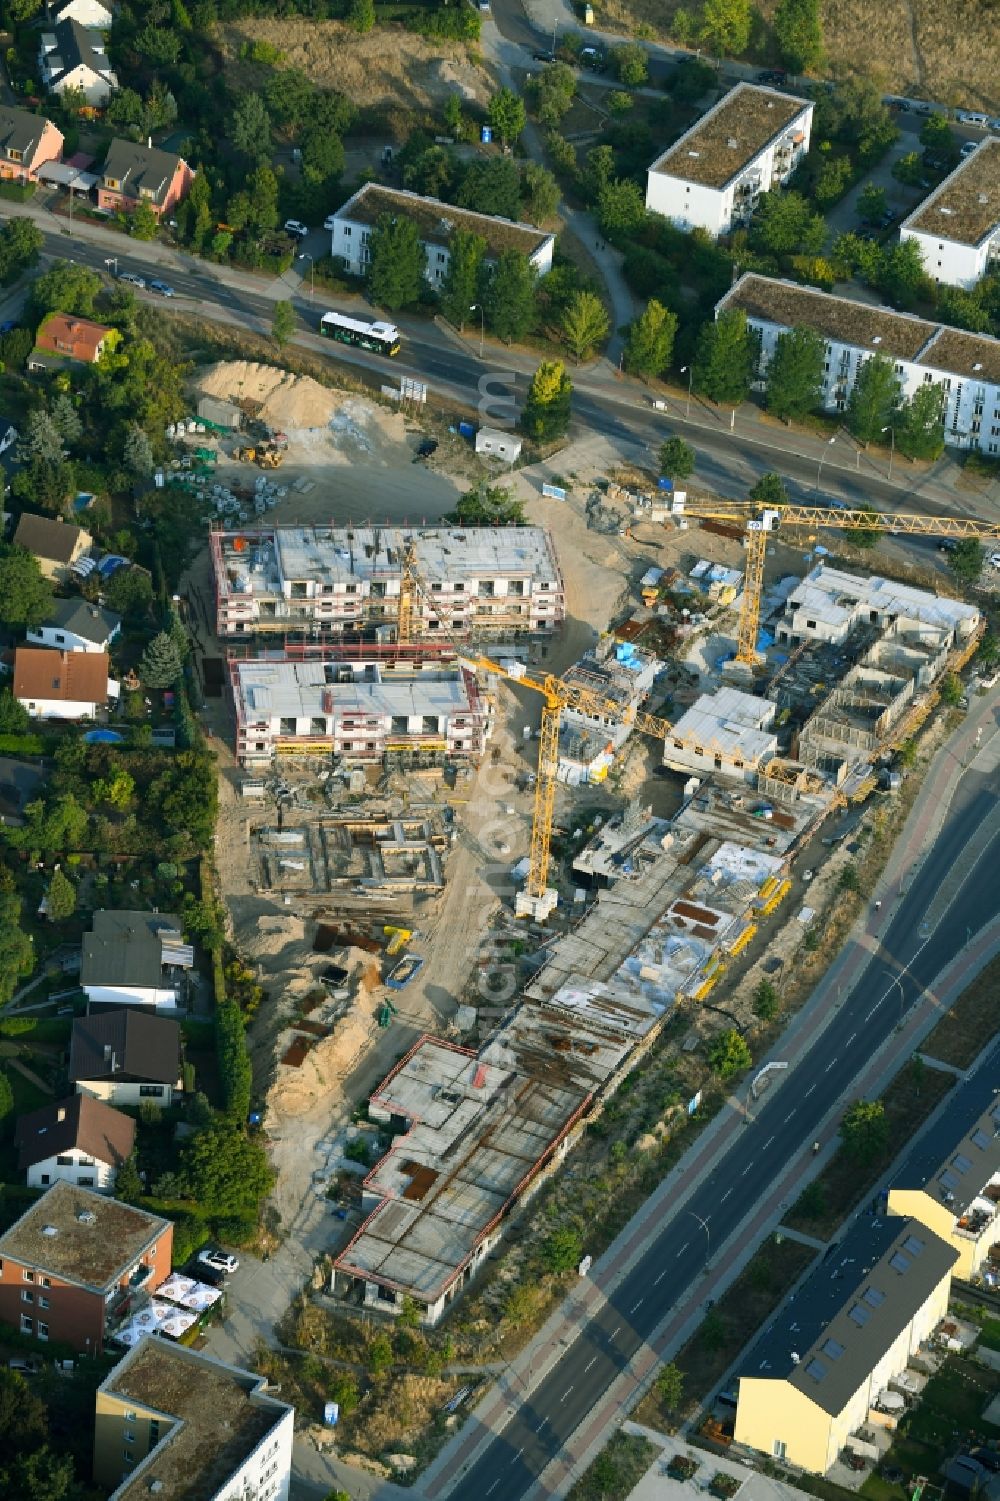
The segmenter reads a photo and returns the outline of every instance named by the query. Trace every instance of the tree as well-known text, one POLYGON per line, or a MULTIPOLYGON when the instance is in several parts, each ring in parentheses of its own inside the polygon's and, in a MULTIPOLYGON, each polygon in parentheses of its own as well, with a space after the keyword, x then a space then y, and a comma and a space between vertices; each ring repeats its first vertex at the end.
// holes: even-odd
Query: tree
POLYGON ((609 235, 631 234, 643 224, 646 218, 645 201, 641 190, 632 179, 618 178, 605 184, 598 197, 598 218, 602 231, 609 235))
MULTIPOLYGON (((964 538, 956 542, 954 549, 948 555, 948 565, 955 577, 967 585, 977 583, 982 571, 984 559, 984 548, 976 538, 964 538)), ((0 608, 4 595, 2 581, 0 579, 0 608)))
POLYGON ((496 265, 486 281, 480 299, 484 306, 487 321, 495 334, 509 344, 525 335, 534 323, 536 315, 536 273, 526 257, 513 249, 501 252, 496 265))
POLYGON ((753 1011, 761 1020, 766 1022, 772 1020, 778 1012, 779 1006, 779 996, 775 987, 767 978, 762 978, 754 990, 753 1001, 753 1011))
POLYGON ((755 338, 748 326, 745 313, 740 309, 726 309, 714 320, 704 325, 699 335, 693 367, 694 384, 698 390, 718 404, 737 406, 749 393, 755 369, 757 347, 755 338))
POLYGON ((558 62, 546 66, 534 81, 534 95, 538 117, 541 123, 550 128, 557 126, 571 106, 576 90, 577 79, 573 69, 564 63, 558 62))
POLYGON ((118 766, 112 770, 108 777, 96 779, 92 784, 93 799, 98 803, 106 803, 117 811, 122 812, 126 810, 134 797, 135 789, 135 779, 124 767, 118 766))
POLYGON ((884 1153, 888 1144, 888 1130, 883 1103, 879 1100, 867 1101, 859 1099, 853 1102, 846 1111, 840 1126, 840 1135, 847 1155, 860 1165, 870 1164, 884 1153))
POLYGON ((156 689, 166 689, 176 683, 182 672, 180 658, 175 644, 169 635, 161 631, 150 641, 143 654, 138 669, 140 678, 147 688, 156 689))
MULTIPOLYGON (((14 1108, 14 1096, 8 1073, 0 1068, 0 1133, 4 1129, 3 1124, 12 1113, 14 1108)), ((2 1417, 0 1417, 0 1427, 2 1427, 2 1417)))
POLYGON ((887 197, 885 188, 878 186, 872 182, 868 182, 859 196, 857 208, 859 217, 863 223, 871 225, 880 223, 887 211, 887 197))
POLYGON ((684 1388, 684 1373, 672 1362, 665 1365, 656 1379, 656 1392, 662 1406, 669 1413, 675 1413, 682 1403, 684 1388))
POLYGON ((132 213, 130 221, 130 232, 133 238, 142 241, 152 241, 156 236, 159 225, 159 221, 151 206, 145 202, 140 202, 132 213))
POLYGON ((920 143, 928 151, 937 156, 950 157, 957 157, 959 153, 958 142, 945 114, 934 112, 927 115, 922 122, 919 134, 920 143))
POLYGON ((940 691, 942 701, 946 707, 958 707, 964 695, 964 691, 961 679, 953 672, 947 672, 942 679, 940 691))
POLYGON ((295 332, 297 320, 293 304, 287 300, 279 300, 275 305, 272 320, 272 337, 280 349, 289 341, 295 332))
POLYGON ((466 492, 460 497, 455 511, 447 515, 445 519, 466 526, 524 525, 525 514, 522 502, 516 499, 511 491, 504 486, 490 485, 484 481, 476 488, 466 492))
POLYGON ((757 248, 774 255, 799 253, 817 255, 821 253, 826 239, 826 225, 821 215, 815 213, 809 201, 797 191, 769 191, 761 196, 754 220, 752 239, 757 248))
POLYGON ((416 225, 411 218, 395 217, 387 214, 381 216, 372 232, 369 278, 370 295, 376 304, 393 312, 418 301, 423 281, 426 258, 416 225))
POLYGON ((797 327, 777 337, 773 354, 766 369, 767 405, 769 411, 785 422, 800 420, 820 404, 823 390, 826 343, 822 336, 809 328, 797 327))
POLYGON ((369 32, 374 28, 376 17, 374 0, 350 0, 348 11, 348 24, 356 31, 363 34, 369 32))
POLYGON ((181 1154, 181 1171, 191 1197, 198 1201, 203 1210, 212 1215, 237 1216, 256 1212, 260 1203, 271 1187, 273 1176, 264 1148, 257 1140, 249 1138, 230 1121, 219 1120, 198 1133, 186 1143, 181 1154))
POLYGON ((301 70, 292 68, 272 73, 263 89, 265 103, 273 119, 294 129, 301 125, 308 116, 316 94, 315 86, 301 70))
POLYGON ((31 291, 31 309, 34 316, 39 319, 49 312, 58 311, 85 317, 93 316, 96 298, 100 292, 102 284, 99 275, 83 266, 60 261, 34 280, 31 291))
POLYGON ((271 119, 261 96, 254 92, 246 92, 239 100, 230 119, 229 136, 235 149, 250 160, 256 162, 268 156, 271 148, 271 119))
POLYGON ((895 422, 896 446, 906 457, 916 460, 933 461, 940 457, 945 448, 944 427, 945 394, 942 386, 934 382, 919 385, 911 399, 903 404, 895 422))
POLYGON ((827 210, 848 191, 852 184, 854 170, 851 159, 847 154, 828 156, 823 162, 813 187, 813 198, 817 207, 823 210, 827 210))
POLYGON ((538 442, 551 442, 565 435, 569 425, 572 385, 561 361, 543 361, 536 370, 531 382, 521 422, 522 429, 538 442))
POLYGON ((774 34, 783 63, 795 74, 815 70, 823 61, 823 40, 818 0, 780 0, 773 19, 774 34))
POLYGON ((177 208, 176 212, 182 235, 197 253, 203 249, 214 225, 211 200, 212 188, 207 175, 203 169, 197 173, 186 197, 177 208))
POLYGON ((51 403, 49 415, 52 422, 63 443, 71 446, 79 440, 83 431, 83 423, 71 397, 65 393, 58 393, 51 403))
POLYGON ((755 483, 748 493, 748 498, 766 506, 776 506, 787 505, 789 497, 784 482, 776 472, 765 472, 755 483))
POLYGON ((701 37, 716 55, 736 56, 746 51, 750 40, 752 16, 750 0, 704 0, 701 27, 701 37))
POLYGON ((465 122, 462 107, 462 97, 457 91, 448 94, 444 102, 442 113, 443 123, 448 133, 457 140, 461 140, 465 133, 465 122))
POLYGON ((151 443, 145 431, 138 423, 132 422, 127 426, 123 443, 123 462, 125 467, 140 478, 147 478, 154 470, 154 457, 151 443))
POLYGON ((645 49, 636 43, 627 43, 613 49, 611 55, 611 65, 618 80, 630 88, 638 87, 646 83, 648 78, 648 59, 645 49))
POLYGON ((447 320, 462 330, 477 299, 479 284, 486 251, 485 239, 460 226, 451 237, 449 261, 441 292, 441 311, 447 320))
POLYGON ((723 1080, 729 1079, 749 1066, 752 1060, 749 1048, 745 1040, 737 1030, 731 1028, 717 1035, 710 1044, 707 1053, 709 1063, 715 1073, 723 1080))
POLYGON ((571 297, 564 308, 560 321, 560 329, 563 341, 572 356, 578 362, 587 357, 607 336, 611 323, 602 301, 591 291, 577 290, 571 297))
POLYGON ((521 176, 516 162, 511 157, 496 157, 483 161, 474 161, 467 170, 458 190, 456 202, 462 207, 514 220, 519 216, 521 195, 521 176))
POLYGON ((524 129, 526 122, 526 113, 523 101, 518 94, 508 87, 504 86, 491 98, 488 108, 488 117, 491 125, 505 147, 515 142, 524 129))
POLYGON ((659 450, 659 462, 661 474, 668 476, 675 480, 685 480, 693 473, 696 462, 696 453, 692 446, 680 437, 674 436, 661 443, 659 450))
POLYGON ((921 248, 917 240, 900 240, 885 248, 878 263, 877 285, 890 302, 898 306, 909 306, 928 294, 933 286, 925 270, 921 248))
POLYGON ((442 145, 433 145, 424 150, 412 161, 406 163, 403 170, 404 184, 408 189, 424 195, 445 198, 449 196, 459 165, 454 152, 442 145))
POLYGON ((624 354, 624 365, 629 372, 648 379, 661 376, 670 364, 677 327, 677 316, 655 299, 651 299, 642 314, 629 326, 624 354))
POLYGON ((49 413, 42 409, 36 409, 29 414, 25 422, 17 448, 17 454, 20 460, 26 463, 36 459, 47 464, 60 464, 64 456, 63 439, 58 427, 49 413))
MULTIPOLYGON (((48 1425, 46 1409, 42 1401, 33 1394, 24 1376, 0 1366, 0 1472, 22 1452, 45 1441, 48 1425)), ((14 1491, 7 1491, 7 1495, 14 1496, 14 1491)))
POLYGON ((1000 657, 1000 640, 992 630, 987 630, 981 639, 977 654, 977 660, 980 666, 988 669, 994 667, 1000 657))
POLYGON ((14 696, 11 688, 0 688, 0 734, 19 734, 28 729, 30 722, 30 717, 27 711, 14 696))
POLYGON ((115 1175, 114 1196, 118 1200, 134 1204, 142 1197, 144 1190, 138 1167, 136 1156, 134 1152, 119 1165, 115 1175))
POLYGON ((918 186, 924 176, 924 166, 921 154, 914 150, 903 155, 894 162, 890 170, 893 177, 898 181, 908 186, 918 186))
POLYGON ((43 239, 41 232, 31 220, 14 218, 0 230, 0 281, 7 284, 15 280, 23 271, 37 262, 43 239))
POLYGON ((531 224, 541 224, 555 216, 560 200, 560 190, 555 177, 549 169, 536 162, 530 161, 525 164, 522 180, 522 199, 524 216, 531 224))
POLYGON ((52 608, 53 598, 51 586, 43 577, 36 558, 24 548, 0 544, 0 621, 7 625, 36 626, 46 619, 52 608))
POLYGON ((540 1249, 542 1262, 546 1270, 557 1275, 571 1270, 577 1267, 583 1256, 583 1242, 579 1231, 570 1227, 563 1227, 550 1233, 542 1243, 540 1249))
POLYGON ((597 203, 604 188, 613 181, 615 168, 615 157, 613 148, 608 145, 600 145, 589 150, 586 157, 586 166, 583 178, 583 186, 589 201, 597 203))
POLYGON ((867 358, 858 371, 848 401, 846 420, 851 434, 865 445, 877 440, 884 430, 892 424, 898 407, 901 387, 892 362, 883 355, 874 355, 867 358))
POLYGON ((52 876, 47 894, 47 915, 50 921, 57 922, 64 921, 71 917, 76 909, 76 889, 60 869, 56 869, 52 876))

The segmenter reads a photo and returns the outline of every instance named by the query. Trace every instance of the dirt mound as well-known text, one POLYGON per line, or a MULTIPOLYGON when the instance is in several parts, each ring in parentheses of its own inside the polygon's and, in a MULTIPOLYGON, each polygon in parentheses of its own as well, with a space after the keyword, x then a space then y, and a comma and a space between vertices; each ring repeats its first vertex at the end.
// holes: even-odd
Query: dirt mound
POLYGON ((200 377, 199 388, 202 394, 236 402, 247 401, 260 405, 257 415, 272 425, 299 429, 326 427, 339 406, 338 396, 309 377, 297 376, 276 367, 245 361, 225 361, 212 366, 200 377))
POLYGON ((349 1074, 371 1042, 376 1031, 376 991, 362 983, 352 1000, 349 1012, 336 1023, 334 1033, 310 1049, 301 1067, 282 1070, 268 1097, 267 1105, 269 1126, 277 1126, 284 1120, 305 1114, 324 1098, 329 1097, 332 1084, 349 1074))

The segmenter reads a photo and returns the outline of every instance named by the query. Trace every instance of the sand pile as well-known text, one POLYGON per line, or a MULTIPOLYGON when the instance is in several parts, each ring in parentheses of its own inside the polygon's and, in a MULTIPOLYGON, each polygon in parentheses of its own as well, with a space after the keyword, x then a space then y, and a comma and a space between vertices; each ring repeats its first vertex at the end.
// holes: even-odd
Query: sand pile
POLYGON ((259 417, 274 426, 297 429, 326 427, 339 406, 338 396, 309 377, 297 376, 275 367, 247 361, 225 361, 211 367, 200 377, 199 388, 202 394, 239 403, 245 400, 260 404, 259 417))

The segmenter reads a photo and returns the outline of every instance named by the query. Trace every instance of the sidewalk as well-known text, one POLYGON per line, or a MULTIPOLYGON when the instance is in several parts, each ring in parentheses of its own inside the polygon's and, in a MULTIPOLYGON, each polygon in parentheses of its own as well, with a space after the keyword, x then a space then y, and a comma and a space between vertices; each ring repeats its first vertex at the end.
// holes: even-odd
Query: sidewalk
MULTIPOLYGON (((599 1308, 670 1219, 677 1217, 695 1186, 716 1166, 741 1128, 743 1106, 732 1097, 592 1270, 585 1284, 568 1297, 529 1346, 511 1363, 509 1377, 490 1390, 461 1434, 439 1456, 424 1477, 423 1489, 428 1496, 442 1496, 505 1424, 515 1405, 522 1403, 580 1331, 580 1324, 599 1308)), ((751 1221, 745 1221, 713 1255, 709 1277, 692 1287, 543 1476, 544 1490, 565 1495, 571 1470, 595 1453, 626 1406, 631 1406, 660 1363, 690 1335, 701 1317, 703 1299, 717 1298, 748 1262, 763 1234, 775 1225, 818 1164, 805 1147, 762 1200, 751 1221)), ((974 749, 977 728, 995 727, 996 696, 979 699, 959 731, 939 751, 892 852, 883 877, 884 900, 899 893, 915 861, 938 835, 964 770, 963 752, 974 749)), ((878 1094, 965 987, 1000 950, 1000 916, 981 931, 911 1009, 903 1027, 893 1032, 866 1064, 852 1088, 859 1095, 878 1094)), ((787 1076, 835 1017, 843 990, 857 984, 878 948, 875 913, 864 912, 836 960, 763 1064, 776 1056, 790 1064, 787 1076)), ((832 1151, 837 1108, 824 1123, 821 1138, 832 1151)), ((984 758, 996 755, 989 741, 976 753, 984 758)))

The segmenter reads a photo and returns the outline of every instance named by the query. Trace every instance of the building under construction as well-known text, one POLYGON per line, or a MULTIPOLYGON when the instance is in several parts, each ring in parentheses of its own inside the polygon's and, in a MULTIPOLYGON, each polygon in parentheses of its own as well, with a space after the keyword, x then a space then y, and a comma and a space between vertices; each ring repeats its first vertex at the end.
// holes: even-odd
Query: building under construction
POLYGON ((507 637, 524 633, 542 636, 553 633, 565 620, 565 588, 548 532, 535 527, 313 527, 212 530, 210 544, 216 598, 217 634, 222 638, 244 635, 305 632, 311 635, 383 640, 396 630, 405 550, 412 546, 412 565, 420 586, 412 603, 414 632, 421 635, 507 637))
POLYGON ((229 674, 236 719, 236 755, 244 767, 265 767, 277 756, 335 756, 349 766, 379 763, 414 766, 443 765, 446 760, 475 760, 483 754, 493 726, 492 700, 481 692, 473 673, 453 657, 375 654, 347 657, 305 652, 294 656, 275 654, 229 661, 229 674))

